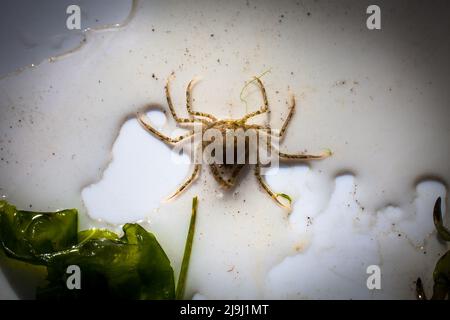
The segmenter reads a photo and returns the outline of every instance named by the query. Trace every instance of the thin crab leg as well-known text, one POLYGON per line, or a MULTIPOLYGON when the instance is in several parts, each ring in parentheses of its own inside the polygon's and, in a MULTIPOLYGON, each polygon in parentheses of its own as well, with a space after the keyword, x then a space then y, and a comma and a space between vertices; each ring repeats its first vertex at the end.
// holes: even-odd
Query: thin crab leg
MULTIPOLYGON (((195 165, 192 173, 188 179, 170 196, 165 200, 168 201, 174 198, 184 191, 198 176, 198 174, 201 168, 201 163, 197 161, 194 161, 195 165)), ((201 144, 198 144, 196 148, 197 152, 194 152, 194 160, 199 156, 198 151, 199 150, 201 150, 201 144)))
POLYGON ((278 136, 281 139, 284 135, 286 130, 295 111, 295 109, 296 103, 295 98, 292 94, 291 100, 291 104, 289 108, 289 112, 287 117, 285 120, 279 133, 278 136))
MULTIPOLYGON (((295 98, 293 95, 291 98, 291 104, 289 108, 289 112, 282 126, 280 131, 278 133, 274 133, 274 135, 281 139, 284 135, 289 124, 292 118, 295 111, 296 103, 295 98)), ((251 124, 253 125, 245 125, 249 128, 271 130, 270 126, 259 125, 255 125, 251 124)))
POLYGON ((289 210, 287 211, 291 211, 291 207, 285 205, 278 200, 277 194, 273 192, 264 180, 260 173, 260 165, 258 162, 255 166, 255 175, 259 183, 263 189, 277 204, 283 208, 289 210))
POLYGON ((250 118, 261 114, 267 112, 269 108, 268 103, 268 101, 266 91, 264 86, 260 79, 258 77, 254 77, 254 80, 256 80, 261 89, 263 100, 263 106, 258 110, 254 112, 248 114, 244 116, 241 120, 244 123, 250 118))
POLYGON ((192 136, 194 135, 194 131, 191 131, 184 135, 181 135, 177 137, 173 138, 170 137, 163 134, 157 130, 146 121, 144 115, 138 113, 137 115, 137 119, 140 124, 148 131, 151 133, 160 140, 170 145, 173 145, 182 140, 192 136))
POLYGON ((317 160, 324 159, 332 155, 332 152, 329 150, 325 150, 322 154, 318 155, 300 154, 290 154, 279 152, 278 154, 280 159, 285 160, 317 160))
POLYGON ((171 113, 175 121, 180 124, 190 123, 199 122, 206 124, 207 124, 211 123, 205 119, 186 118, 182 118, 178 117, 173 106, 173 104, 170 93, 170 76, 169 76, 166 83, 165 90, 167 102, 171 113))
POLYGON ((195 164, 194 170, 193 171, 191 175, 175 192, 170 196, 165 200, 168 201, 174 198, 184 191, 198 176, 201 166, 201 164, 195 164))
POLYGON ((269 130, 271 129, 270 126, 265 125, 251 124, 246 124, 245 127, 245 129, 250 129, 265 130, 269 130))
MULTIPOLYGON (((282 160, 300 160, 298 161, 307 160, 319 160, 327 158, 331 156, 332 156, 333 152, 332 151, 328 149, 324 150, 321 154, 315 155, 307 154, 303 153, 293 154, 280 152, 277 147, 273 147, 274 150, 278 152, 278 157, 282 160)), ((272 135, 264 131, 261 131, 262 133, 267 134, 269 138, 273 137, 278 138, 281 136, 277 135, 272 135)), ((269 142, 267 146, 271 151, 272 146, 269 142)))
MULTIPOLYGON (((279 152, 278 153, 279 158, 283 160, 317 160, 324 159, 332 155, 332 151, 328 149, 321 154, 317 155, 312 155, 300 153, 301 154, 292 154, 280 152, 276 147, 272 148, 279 152)), ((271 139, 273 138, 280 139, 284 133, 286 129, 287 124, 292 116, 293 110, 292 112, 292 108, 279 134, 275 133, 271 134, 271 127, 262 127, 260 132, 268 136, 267 145, 268 151, 272 151, 271 139)))
POLYGON ((192 116, 199 116, 203 117, 208 118, 213 121, 217 121, 217 118, 210 114, 202 112, 194 111, 192 109, 192 94, 191 96, 192 91, 192 87, 195 81, 194 79, 189 82, 189 83, 186 90, 186 105, 188 113, 192 116))

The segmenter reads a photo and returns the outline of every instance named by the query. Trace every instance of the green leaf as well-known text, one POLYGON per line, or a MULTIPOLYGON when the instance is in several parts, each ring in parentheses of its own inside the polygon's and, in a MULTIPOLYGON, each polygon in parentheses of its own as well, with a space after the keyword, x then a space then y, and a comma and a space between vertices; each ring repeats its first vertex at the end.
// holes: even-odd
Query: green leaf
POLYGON ((446 296, 450 294, 450 251, 446 251, 448 252, 442 256, 437 263, 434 270, 433 275, 434 284, 433 289, 433 294, 432 298, 433 300, 437 299, 441 300, 446 298, 446 296))
POLYGON ((36 264, 40 264, 40 255, 45 253, 59 251, 77 243, 77 227, 78 221, 77 214, 77 210, 73 209, 54 212, 33 212, 17 210, 15 206, 10 205, 4 201, 0 201, 0 237, 1 245, 8 256, 17 259, 27 262, 36 264))
POLYGON ((31 212, 18 210, 4 201, 0 201, 0 245, 9 257, 31 263, 47 266, 47 283, 44 287, 38 288, 37 297, 44 299, 72 299, 109 298, 132 299, 175 299, 174 273, 167 256, 153 235, 137 224, 126 224, 123 228, 124 235, 120 238, 114 233, 107 230, 96 229, 88 230, 77 233, 77 211, 73 209, 49 213, 31 212), (77 265, 81 271, 81 289, 68 290, 66 282, 69 276, 66 268, 71 265, 77 265))
POLYGON ((94 235, 79 244, 65 251, 52 254, 47 257, 48 276, 49 286, 38 289, 38 298, 45 299, 88 299, 96 297, 122 299, 174 299, 175 295, 174 273, 168 258, 153 235, 137 224, 127 224, 123 227, 124 235, 120 238, 114 237, 114 233, 96 230, 94 235), (69 274, 66 274, 67 266, 76 265, 81 269, 81 290, 68 290, 66 284, 69 274))
MULTIPOLYGON (((450 299, 450 251, 448 251, 437 261, 433 274, 433 280, 434 280, 432 300, 441 300, 446 298, 450 299)), ((443 225, 441 207, 441 198, 439 197, 436 201, 434 206, 433 213, 433 220, 437 231, 439 236, 446 241, 450 241, 450 230, 443 225)), ((416 294, 418 299, 422 300, 426 300, 426 295, 420 278, 418 278, 416 284, 416 294)))

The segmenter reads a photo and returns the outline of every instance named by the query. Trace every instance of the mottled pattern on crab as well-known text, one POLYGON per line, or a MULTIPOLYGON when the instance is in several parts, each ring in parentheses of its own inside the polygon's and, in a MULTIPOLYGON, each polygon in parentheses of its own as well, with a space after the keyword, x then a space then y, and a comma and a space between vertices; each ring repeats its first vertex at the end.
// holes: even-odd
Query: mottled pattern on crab
MULTIPOLYGON (((186 107, 189 117, 185 118, 179 117, 175 111, 170 93, 170 79, 173 74, 168 79, 165 88, 165 92, 169 109, 174 119, 178 125, 183 126, 201 125, 201 134, 205 133, 208 129, 218 129, 225 138, 228 130, 237 130, 241 129, 245 131, 251 129, 257 131, 258 135, 266 135, 267 139, 266 147, 271 155, 274 148, 271 143, 271 139, 278 139, 279 142, 284 136, 295 110, 295 99, 292 95, 288 114, 280 130, 275 132, 269 125, 246 124, 248 120, 254 117, 269 112, 269 105, 265 88, 260 78, 255 76, 253 80, 258 84, 263 98, 263 104, 261 108, 256 111, 249 113, 238 119, 225 119, 221 120, 210 114, 203 112, 193 110, 192 105, 192 88, 195 82, 194 79, 190 81, 186 89, 186 107)), ((212 163, 208 164, 214 178, 222 187, 227 189, 234 186, 239 175, 245 165, 250 163, 248 162, 249 152, 249 143, 245 142, 245 163, 241 163, 234 161, 231 165, 227 162, 224 164, 212 163)), ((172 146, 194 136, 195 132, 192 128, 188 133, 174 138, 164 135, 156 129, 148 122, 143 114, 138 114, 138 119, 141 125, 148 131, 162 141, 172 146)), ((286 209, 290 210, 290 207, 279 200, 279 194, 272 191, 261 174, 261 168, 262 164, 258 156, 255 166, 254 173, 258 182, 262 188, 277 204, 286 209)), ((323 159, 331 155, 331 151, 327 151, 319 155, 297 154, 290 154, 284 153, 274 150, 280 160, 302 161, 323 159)), ((185 190, 199 175, 201 167, 201 163, 195 163, 193 172, 187 179, 168 199, 171 199, 177 196, 185 190)), ((201 141, 202 147, 206 147, 211 141, 201 141)), ((233 157, 237 155, 236 144, 234 144, 233 157)), ((223 157, 226 158, 227 149, 223 146, 223 157)), ((257 148, 262 147, 258 144, 257 148)))

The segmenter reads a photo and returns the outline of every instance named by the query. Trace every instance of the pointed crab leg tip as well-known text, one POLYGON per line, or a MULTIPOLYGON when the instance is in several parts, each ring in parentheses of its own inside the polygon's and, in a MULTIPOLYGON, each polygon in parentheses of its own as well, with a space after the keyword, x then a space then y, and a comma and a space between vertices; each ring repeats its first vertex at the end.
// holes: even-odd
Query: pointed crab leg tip
POLYGON ((284 204, 280 201, 277 199, 275 199, 275 201, 279 206, 287 211, 288 215, 292 212, 292 207, 290 202, 289 205, 284 204))
POLYGON ((288 216, 292 213, 292 207, 290 206, 285 205, 280 202, 278 204, 281 208, 285 210, 288 216))
POLYGON ((164 203, 168 203, 172 201, 176 196, 177 195, 172 195, 164 199, 163 200, 162 202, 164 203))

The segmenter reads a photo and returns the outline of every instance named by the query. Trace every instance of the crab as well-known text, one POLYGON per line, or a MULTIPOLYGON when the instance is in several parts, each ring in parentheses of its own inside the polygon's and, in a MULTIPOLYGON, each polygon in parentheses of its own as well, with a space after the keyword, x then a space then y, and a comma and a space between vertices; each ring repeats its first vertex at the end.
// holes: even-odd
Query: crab
MULTIPOLYGON (((170 83, 173 72, 168 78, 165 87, 165 93, 169 109, 171 114, 179 127, 190 127, 189 132, 177 137, 170 137, 160 132, 154 128, 144 113, 138 112, 137 118, 142 127, 157 138, 170 146, 174 146, 182 142, 186 139, 192 138, 195 134, 194 125, 200 125, 202 135, 209 129, 215 129, 220 131, 225 138, 227 130, 236 130, 240 129, 244 131, 251 129, 256 131, 260 134, 265 134, 268 138, 266 146, 272 151, 270 139, 275 139, 282 140, 295 111, 295 97, 291 95, 288 114, 280 130, 274 130, 268 125, 249 124, 248 121, 256 116, 270 112, 266 90, 260 78, 255 76, 251 82, 256 82, 261 92, 263 103, 261 107, 257 110, 249 113, 238 119, 220 119, 209 113, 192 110, 192 89, 196 79, 191 80, 188 84, 186 90, 186 108, 189 116, 185 118, 178 115, 174 108, 170 92, 170 83)), ((232 163, 207 163, 213 176, 219 185, 226 189, 230 189, 234 186, 239 175, 242 170, 246 165, 250 164, 248 160, 249 152, 249 141, 245 142, 245 159, 244 163, 235 161, 232 163), (228 176, 224 175, 227 171, 228 176)), ((254 174, 259 184, 266 193, 280 206, 286 209, 290 210, 290 199, 286 194, 273 192, 261 174, 261 169, 262 165, 258 158, 257 163, 252 163, 254 166, 254 174), (289 205, 285 204, 278 199, 281 196, 289 200, 289 205)), ((279 160, 297 161, 316 160, 323 159, 331 155, 331 151, 327 150, 321 154, 313 155, 301 153, 297 154, 284 153, 277 150, 277 155, 279 160)), ((169 200, 177 196, 185 190, 199 175, 203 163, 195 163, 192 172, 188 177, 168 199, 169 200)), ((223 159, 231 151, 223 145, 223 159)), ((202 141, 201 146, 205 147, 208 142, 202 141)), ((236 154, 236 145, 234 145, 233 156, 236 154)))

